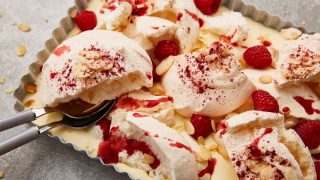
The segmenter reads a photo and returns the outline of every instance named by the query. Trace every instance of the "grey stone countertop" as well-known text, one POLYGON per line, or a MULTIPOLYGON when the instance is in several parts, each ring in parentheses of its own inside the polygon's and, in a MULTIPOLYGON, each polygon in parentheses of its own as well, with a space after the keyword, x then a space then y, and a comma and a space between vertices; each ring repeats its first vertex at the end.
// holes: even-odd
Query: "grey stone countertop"
MULTIPOLYGON (((19 86, 20 77, 28 72, 28 66, 36 59, 36 53, 44 47, 44 43, 51 35, 52 30, 58 26, 60 19, 66 16, 67 10, 74 4, 73 0, 30 0, 26 1, 18 0, 0 0, 0 11, 3 15, 0 18, 0 75, 5 76, 5 83, 0 85, 0 116, 2 116, 14 113, 13 107, 15 100, 12 95, 4 92, 8 88, 14 89, 19 86), (15 25, 18 23, 28 23, 32 28, 30 32, 20 32, 15 25), (27 51, 24 57, 17 57, 16 51, 19 44, 26 44, 27 51)), ((90 159, 84 154, 76 152, 71 148, 61 144, 57 141, 44 135, 38 139, 0 157, 0 171, 5 173, 4 179, 12 180, 23 179, 52 179, 57 180, 61 179, 65 180, 70 179, 84 180, 89 179, 128 179, 127 175, 120 175, 114 172, 113 168, 103 166, 97 161, 90 159)), ((267 10, 272 14, 281 16, 285 19, 292 21, 297 25, 306 27, 310 31, 315 31, 320 32, 320 0, 307 0, 303 1, 295 0, 245 0, 245 2, 255 5, 259 8, 267 10)), ((0 133, 0 140, 3 140, 24 130, 26 126, 21 126, 0 133)))

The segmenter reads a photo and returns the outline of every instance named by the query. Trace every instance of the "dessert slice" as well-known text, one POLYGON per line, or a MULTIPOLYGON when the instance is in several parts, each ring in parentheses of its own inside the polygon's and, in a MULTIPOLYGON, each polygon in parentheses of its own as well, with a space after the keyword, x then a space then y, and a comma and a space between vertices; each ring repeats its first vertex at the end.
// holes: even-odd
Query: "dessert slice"
POLYGON ((181 114, 189 117, 193 114, 198 114, 212 117, 225 115, 239 107, 243 104, 255 89, 251 82, 247 79, 246 75, 240 72, 240 66, 237 60, 231 52, 232 47, 225 43, 216 42, 212 44, 212 46, 201 52, 195 52, 172 57, 174 60, 173 64, 163 76, 162 80, 162 84, 167 93, 174 98, 175 109, 181 114))
POLYGON ((276 67, 277 71, 276 82, 280 85, 291 82, 304 81, 316 81, 316 79, 320 77, 320 34, 316 34, 312 35, 303 34, 301 37, 296 40, 288 41, 274 47, 278 52, 278 56, 276 62, 276 67))
POLYGON ((40 85, 40 92, 42 99, 44 105, 55 106, 59 103, 67 102, 74 99, 80 98, 85 101, 93 104, 97 104, 107 100, 113 99, 124 93, 139 89, 144 86, 148 87, 152 86, 152 66, 151 61, 147 53, 135 42, 127 38, 120 33, 103 30, 93 30, 84 32, 64 42, 57 48, 53 52, 43 66, 40 85))
POLYGON ((298 84, 286 84, 285 86, 279 87, 275 82, 276 74, 277 70, 269 68, 271 69, 260 70, 254 69, 244 69, 243 71, 247 76, 251 82, 255 85, 257 89, 261 89, 268 92, 278 101, 280 112, 286 115, 286 117, 300 118, 312 120, 320 120, 320 101, 316 94, 306 85, 302 83, 298 84))
POLYGON ((308 150, 294 130, 286 130, 284 127, 284 117, 280 114, 258 111, 249 111, 232 117, 225 122, 226 128, 220 132, 228 154, 236 171, 240 179, 249 179, 253 178, 266 179, 315 179, 316 177, 314 166, 309 150, 308 150))
POLYGON ((98 155, 106 163, 124 163, 132 167, 144 170, 153 178, 158 179, 174 179, 189 180, 197 179, 197 166, 195 157, 187 142, 175 131, 146 114, 135 112, 127 112, 123 118, 119 117, 112 120, 108 137, 99 145, 98 155))

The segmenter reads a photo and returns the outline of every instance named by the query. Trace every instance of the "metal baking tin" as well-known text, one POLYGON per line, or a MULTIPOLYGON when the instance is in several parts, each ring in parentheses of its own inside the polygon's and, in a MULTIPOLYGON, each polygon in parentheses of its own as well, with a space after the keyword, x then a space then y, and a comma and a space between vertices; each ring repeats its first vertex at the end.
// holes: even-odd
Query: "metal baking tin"
MULTIPOLYGON (((69 8, 68 12, 68 16, 64 17, 60 22, 60 27, 54 29, 52 33, 52 37, 46 41, 44 49, 38 52, 37 55, 36 61, 29 66, 29 73, 25 75, 21 78, 21 82, 18 88, 14 92, 14 96, 17 100, 14 107, 15 111, 20 111, 24 110, 23 101, 27 94, 25 90, 25 85, 31 83, 35 83, 35 79, 40 73, 41 65, 46 61, 50 54, 60 43, 66 39, 69 32, 73 29, 75 25, 72 19, 69 15, 74 9, 83 10, 87 7, 89 0, 75 0, 75 6, 69 8)), ((309 33, 302 27, 298 27, 294 26, 290 21, 285 21, 278 16, 271 15, 266 11, 258 9, 252 5, 245 4, 240 0, 222 0, 222 6, 224 6, 231 10, 239 12, 255 21, 260 23, 266 26, 274 29, 279 31, 285 28, 295 27, 304 33, 309 33)), ((104 164, 100 158, 93 157, 84 151, 78 149, 70 143, 65 142, 64 139, 57 136, 54 136, 48 132, 48 136, 58 140, 65 145, 73 147, 75 150, 86 154, 91 158, 100 161, 104 165, 109 166, 113 166, 116 171, 120 173, 125 173, 119 171, 116 166, 104 164)), ((128 176, 132 179, 134 178, 128 176)))

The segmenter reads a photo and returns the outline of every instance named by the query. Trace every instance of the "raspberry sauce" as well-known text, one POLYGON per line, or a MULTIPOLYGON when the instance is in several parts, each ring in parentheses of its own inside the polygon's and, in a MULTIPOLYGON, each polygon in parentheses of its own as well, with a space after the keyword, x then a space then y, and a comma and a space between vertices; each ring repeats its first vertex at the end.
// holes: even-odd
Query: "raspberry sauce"
POLYGON ((53 51, 53 55, 54 54, 59 57, 60 56, 66 52, 69 52, 70 51, 70 47, 65 45, 62 46, 57 48, 53 51))
POLYGON ((315 101, 311 99, 306 99, 300 96, 294 96, 296 97, 292 97, 303 107, 307 114, 311 115, 315 113, 320 114, 320 110, 318 109, 314 109, 312 106, 312 105, 315 101))
POLYGON ((115 106, 117 108, 129 110, 129 111, 132 110, 140 108, 152 108, 160 104, 160 103, 171 102, 173 101, 171 97, 164 97, 154 100, 142 100, 134 99, 130 97, 125 97, 118 100, 115 106))
POLYGON ((216 163, 216 159, 214 158, 210 160, 209 159, 207 167, 199 172, 198 175, 198 177, 203 177, 206 173, 207 175, 207 173, 211 175, 213 174, 216 163))
MULTIPOLYGON (((129 156, 138 151, 139 151, 145 154, 148 154, 154 157, 154 162, 150 164, 151 168, 155 169, 160 165, 160 161, 145 142, 133 139, 127 139, 126 137, 119 135, 119 127, 113 127, 109 132, 108 138, 100 143, 97 156, 101 158, 102 159, 104 163, 108 164, 113 163, 118 163, 119 161, 119 153, 125 150, 129 156)), ((104 134, 106 133, 105 131, 104 134)))
POLYGON ((185 149, 190 152, 192 153, 192 152, 191 148, 181 143, 177 142, 173 143, 168 144, 173 147, 184 149, 185 149))
POLYGON ((271 128, 266 128, 264 132, 261 136, 257 138, 252 142, 248 148, 250 149, 250 153, 253 157, 258 159, 263 155, 258 146, 259 143, 262 138, 266 135, 272 133, 273 129, 271 128))

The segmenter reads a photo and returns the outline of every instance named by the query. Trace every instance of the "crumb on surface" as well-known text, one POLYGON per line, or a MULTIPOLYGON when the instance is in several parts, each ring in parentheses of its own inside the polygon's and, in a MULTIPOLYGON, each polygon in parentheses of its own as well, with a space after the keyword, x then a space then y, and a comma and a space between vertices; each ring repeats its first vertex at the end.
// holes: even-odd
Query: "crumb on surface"
POLYGON ((37 92, 37 86, 34 84, 29 84, 25 85, 25 91, 28 93, 33 94, 37 92))
POLYGON ((26 51, 26 46, 22 44, 21 43, 18 47, 16 54, 21 57, 25 55, 26 51))
POLYGON ((12 94, 14 90, 11 88, 7 88, 3 91, 8 94, 12 94))
POLYGON ((30 25, 26 23, 18 23, 17 26, 20 31, 25 32, 29 32, 31 29, 30 25))
POLYGON ((5 82, 5 77, 1 75, 0 76, 0 84, 4 84, 5 82))

